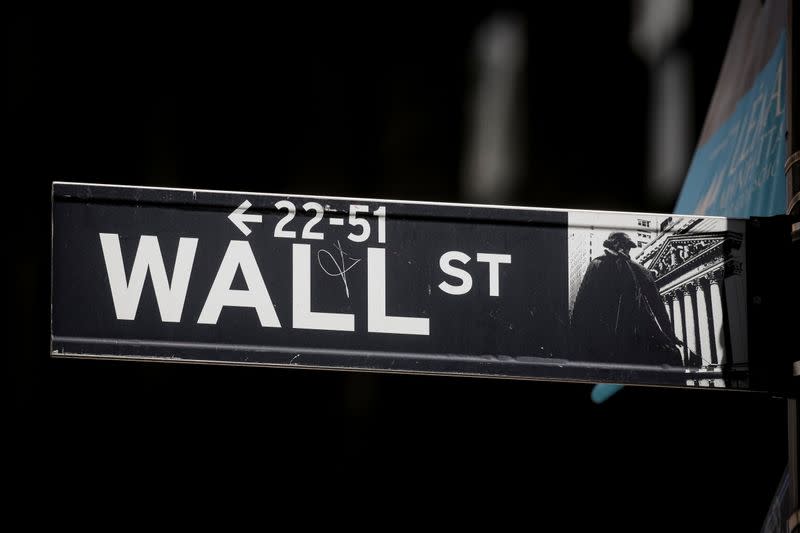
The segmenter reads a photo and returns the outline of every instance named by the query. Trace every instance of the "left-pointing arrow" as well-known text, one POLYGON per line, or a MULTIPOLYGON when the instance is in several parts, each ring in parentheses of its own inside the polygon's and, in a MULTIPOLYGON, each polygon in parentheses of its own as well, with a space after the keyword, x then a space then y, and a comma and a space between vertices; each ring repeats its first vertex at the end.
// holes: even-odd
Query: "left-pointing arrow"
POLYGON ((248 200, 244 200, 228 217, 239 230, 247 237, 251 232, 248 226, 244 224, 245 222, 258 223, 262 223, 262 216, 253 214, 244 214, 252 205, 248 200))

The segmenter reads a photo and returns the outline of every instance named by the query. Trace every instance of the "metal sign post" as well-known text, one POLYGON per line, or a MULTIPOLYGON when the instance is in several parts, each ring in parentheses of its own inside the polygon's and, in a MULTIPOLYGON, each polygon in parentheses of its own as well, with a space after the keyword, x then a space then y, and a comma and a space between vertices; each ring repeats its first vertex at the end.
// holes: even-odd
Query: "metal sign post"
POLYGON ((759 281, 765 265, 782 253, 784 219, 766 219, 769 223, 714 217, 561 210, 60 183, 53 183, 52 356, 106 358, 559 380, 787 392, 752 347, 761 341, 760 323, 768 319, 761 308, 751 312, 750 301, 774 303, 778 297, 759 281))

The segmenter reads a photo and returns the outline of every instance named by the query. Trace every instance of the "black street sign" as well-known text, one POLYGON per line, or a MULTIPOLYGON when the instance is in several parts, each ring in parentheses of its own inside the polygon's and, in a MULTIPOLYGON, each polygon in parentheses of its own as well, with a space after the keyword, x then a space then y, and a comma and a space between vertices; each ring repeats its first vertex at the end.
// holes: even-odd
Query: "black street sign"
POLYGON ((102 358, 379 371, 743 389, 750 389, 746 221, 714 217, 580 211, 62 183, 53 183, 52 356, 102 358))

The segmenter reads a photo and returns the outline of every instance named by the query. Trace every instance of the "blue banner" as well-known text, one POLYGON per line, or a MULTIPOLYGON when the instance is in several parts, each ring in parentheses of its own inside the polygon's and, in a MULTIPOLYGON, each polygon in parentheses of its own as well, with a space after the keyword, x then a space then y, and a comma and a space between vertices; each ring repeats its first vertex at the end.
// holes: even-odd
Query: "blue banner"
POLYGON ((766 216, 785 213, 787 203, 785 178, 783 170, 786 150, 785 132, 786 128, 786 43, 785 32, 781 32, 778 43, 767 64, 756 77, 752 87, 738 101, 733 112, 696 151, 675 209, 675 213, 687 213, 733 217, 766 216))

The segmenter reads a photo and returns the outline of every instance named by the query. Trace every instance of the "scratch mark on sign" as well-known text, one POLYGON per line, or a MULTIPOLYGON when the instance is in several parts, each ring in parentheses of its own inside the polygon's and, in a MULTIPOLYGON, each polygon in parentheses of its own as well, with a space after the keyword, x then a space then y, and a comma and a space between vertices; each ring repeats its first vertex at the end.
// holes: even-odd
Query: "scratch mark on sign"
POLYGON ((337 240, 335 247, 339 252, 341 263, 338 263, 333 254, 327 250, 323 249, 318 251, 317 255, 319 265, 326 274, 333 277, 341 277, 345 290, 346 295, 348 299, 350 298, 349 287, 347 281, 346 273, 362 260, 359 258, 355 258, 344 252, 340 242, 337 240), (333 272, 328 270, 323 263, 323 254, 327 256, 333 264, 337 271, 333 272), (348 266, 346 266, 345 256, 353 262, 348 266))

